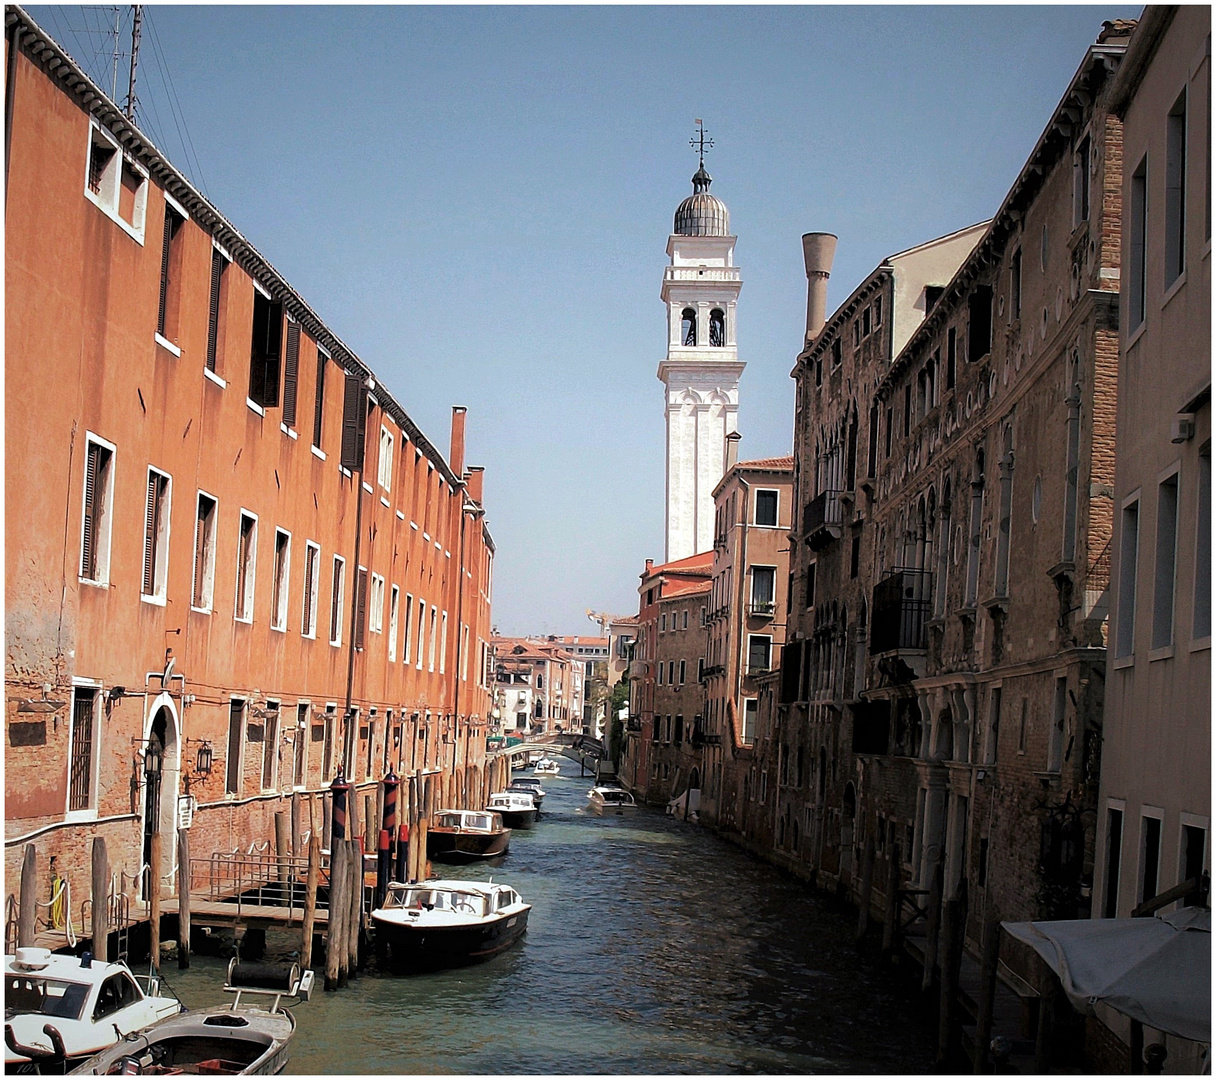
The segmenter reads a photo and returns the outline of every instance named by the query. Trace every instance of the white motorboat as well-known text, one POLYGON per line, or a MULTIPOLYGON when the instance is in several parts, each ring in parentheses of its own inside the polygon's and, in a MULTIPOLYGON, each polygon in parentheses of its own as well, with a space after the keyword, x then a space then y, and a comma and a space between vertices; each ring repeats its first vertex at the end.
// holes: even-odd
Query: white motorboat
POLYGON ((6 1072, 62 1072, 110 1046, 127 1035, 181 1012, 183 1007, 179 999, 159 995, 159 980, 150 979, 146 995, 127 965, 94 960, 87 952, 83 957, 55 954, 44 948, 20 948, 5 957, 5 1014, 6 1072))
POLYGON ((501 816, 504 825, 513 828, 530 829, 537 819, 537 809, 535 801, 530 793, 509 790, 491 794, 486 809, 501 816))
POLYGON ((533 771, 535 775, 539 776, 548 775, 560 775, 560 766, 558 762, 546 757, 541 759, 535 766, 533 771))
POLYGON ((390 883, 384 905, 370 914, 376 926, 377 946, 393 971, 400 973, 458 966, 487 960, 508 948, 524 933, 531 908, 511 886, 491 882, 435 879, 412 884, 390 883))
POLYGON ((539 816, 546 793, 542 787, 540 779, 534 776, 520 776, 512 779, 507 790, 531 794, 539 816))
POLYGON ((619 787, 598 786, 591 789, 588 795, 589 801, 589 809, 594 813, 601 816, 622 816, 636 812, 637 805, 633 797, 630 793, 619 787))
POLYGON ((73 1069, 73 1074, 96 1075, 160 1075, 183 1074, 210 1075, 271 1075, 281 1073, 288 1062, 287 1048, 297 1025, 291 1012, 281 1006, 283 997, 310 998, 314 980, 313 971, 301 971, 298 964, 282 965, 241 963, 234 957, 230 962, 224 991, 235 995, 232 1004, 187 1011, 123 1038, 118 1043, 73 1069), (243 996, 269 1000, 266 1007, 241 1000, 243 996))
POLYGON ((436 812, 427 830, 427 859, 450 863, 462 863, 497 857, 507 853, 512 830, 504 826, 502 816, 496 812, 454 809, 445 809, 436 812))

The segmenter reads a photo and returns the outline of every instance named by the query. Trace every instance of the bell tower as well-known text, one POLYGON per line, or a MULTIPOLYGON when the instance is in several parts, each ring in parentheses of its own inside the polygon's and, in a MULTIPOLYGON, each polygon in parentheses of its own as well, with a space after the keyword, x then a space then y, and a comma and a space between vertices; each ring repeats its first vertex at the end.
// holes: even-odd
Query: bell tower
POLYGON ((736 313, 742 273, 734 263, 735 237, 730 234, 729 213, 724 203, 709 191, 712 181, 704 166, 704 151, 713 146, 698 118, 696 135, 690 142, 699 155, 699 168, 692 178, 693 193, 677 207, 666 250, 671 262, 665 269, 660 294, 667 310, 668 336, 666 355, 656 373, 665 386, 666 460, 665 561, 677 560, 713 548, 714 502, 712 492, 726 471, 726 436, 737 429, 738 383, 745 365, 737 358, 736 313))

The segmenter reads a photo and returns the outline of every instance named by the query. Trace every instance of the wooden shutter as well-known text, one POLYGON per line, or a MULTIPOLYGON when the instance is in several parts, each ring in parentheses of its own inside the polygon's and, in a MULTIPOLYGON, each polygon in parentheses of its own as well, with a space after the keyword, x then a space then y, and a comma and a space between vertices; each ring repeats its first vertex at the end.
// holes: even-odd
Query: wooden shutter
POLYGON ((331 601, 331 616, 330 641, 339 640, 342 623, 342 614, 340 609, 341 597, 342 573, 344 564, 334 561, 331 601))
POLYGON ((158 313, 157 332, 165 336, 165 326, 170 256, 170 246, 174 231, 174 214, 167 204, 165 208, 158 313))
POLYGON ((222 273, 224 268, 224 259, 219 250, 213 247, 212 252, 211 277, 206 364, 207 369, 214 372, 216 368, 218 325, 222 273))
POLYGON ((359 568, 357 576, 357 597, 356 618, 354 631, 356 648, 362 650, 364 646, 367 598, 368 573, 365 569, 359 568))
POLYGON ((149 472, 148 479, 145 524, 144 566, 142 588, 143 594, 152 595, 155 575, 156 547, 156 535, 158 527, 159 510, 158 497, 159 476, 153 472, 149 472))
POLYGON ((345 379, 342 432, 341 465, 353 472, 362 470, 366 415, 365 398, 361 377, 356 374, 347 373, 345 379))
POLYGON ((202 607, 204 598, 203 593, 203 584, 205 576, 205 539, 207 519, 208 503, 205 496, 199 496, 196 526, 195 561, 193 596, 193 603, 195 607, 202 607))
POLYGON ((96 562, 97 554, 96 545, 99 520, 99 503, 101 496, 101 457, 104 449, 96 444, 90 444, 88 448, 85 471, 85 498, 81 561, 81 577, 92 580, 97 579, 96 562))
POLYGON ((300 325, 292 321, 288 323, 283 386, 283 423, 290 427, 294 427, 296 422, 296 413, 298 378, 300 338, 300 325))
POLYGON ((314 593, 313 586, 317 552, 315 548, 306 545, 305 551, 306 555, 304 579, 304 588, 302 626, 301 632, 307 636, 310 630, 312 612, 314 601, 314 593))
POLYGON ((319 449, 321 448, 325 378, 326 366, 326 356, 318 350, 314 416, 314 427, 312 444, 319 449))

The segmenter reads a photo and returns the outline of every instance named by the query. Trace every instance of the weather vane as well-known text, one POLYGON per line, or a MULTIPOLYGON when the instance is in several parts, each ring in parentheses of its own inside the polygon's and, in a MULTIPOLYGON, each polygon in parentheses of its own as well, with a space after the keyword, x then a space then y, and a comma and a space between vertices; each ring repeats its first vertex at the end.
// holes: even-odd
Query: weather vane
POLYGON ((690 145, 693 149, 698 151, 700 159, 700 165, 703 169, 704 163, 704 151, 713 147, 714 143, 712 138, 707 138, 702 119, 697 118, 693 121, 697 126, 697 135, 690 139, 690 145))

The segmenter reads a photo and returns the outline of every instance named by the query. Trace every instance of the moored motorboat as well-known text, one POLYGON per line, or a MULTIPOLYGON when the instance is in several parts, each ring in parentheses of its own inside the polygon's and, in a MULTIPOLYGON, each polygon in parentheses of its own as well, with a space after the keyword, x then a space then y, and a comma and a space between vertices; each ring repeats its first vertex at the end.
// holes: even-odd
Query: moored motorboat
POLYGON ((508 948, 525 932, 531 907, 508 885, 489 882, 435 879, 417 883, 390 883, 384 905, 370 913, 376 928, 377 948, 392 970, 401 973, 458 966, 487 960, 508 948))
POLYGON ((530 793, 509 790, 491 794, 487 807, 487 811, 499 814, 505 825, 511 828, 530 829, 537 819, 537 810, 535 802, 530 793))
POLYGON ((622 816, 633 813, 636 809, 636 802, 630 793, 619 787, 595 786, 589 793, 589 809, 594 813, 601 816, 622 816))
POLYGON ((284 997, 310 998, 314 973, 300 970, 299 965, 271 965, 240 963, 235 957, 230 961, 224 992, 235 994, 232 1004, 184 1012, 126 1037, 73 1070, 75 1074, 112 1075, 169 1075, 174 1074, 225 1075, 268 1075, 281 1073, 288 1061, 287 1046, 297 1027, 293 1015, 281 1005, 284 997), (265 1008, 242 1000, 243 996, 271 999, 265 1008))
POLYGON ((540 779, 534 776, 521 776, 513 778, 508 786, 507 790, 531 794, 539 816, 546 793, 542 787, 540 779))
POLYGON ((534 767, 534 774, 538 776, 549 775, 560 775, 560 766, 558 762, 546 757, 541 759, 534 767))
POLYGON ((511 830, 504 826, 501 815, 495 812, 451 809, 437 811, 427 830, 427 858, 437 861, 453 863, 469 862, 496 857, 505 854, 509 847, 511 830))
POLYGON ((160 996, 158 980, 150 980, 146 995, 125 963, 109 963, 93 959, 87 952, 83 957, 53 954, 46 948, 20 948, 5 958, 5 1072, 62 1072, 115 1043, 127 1033, 145 1028, 183 1009, 177 998, 160 996))

